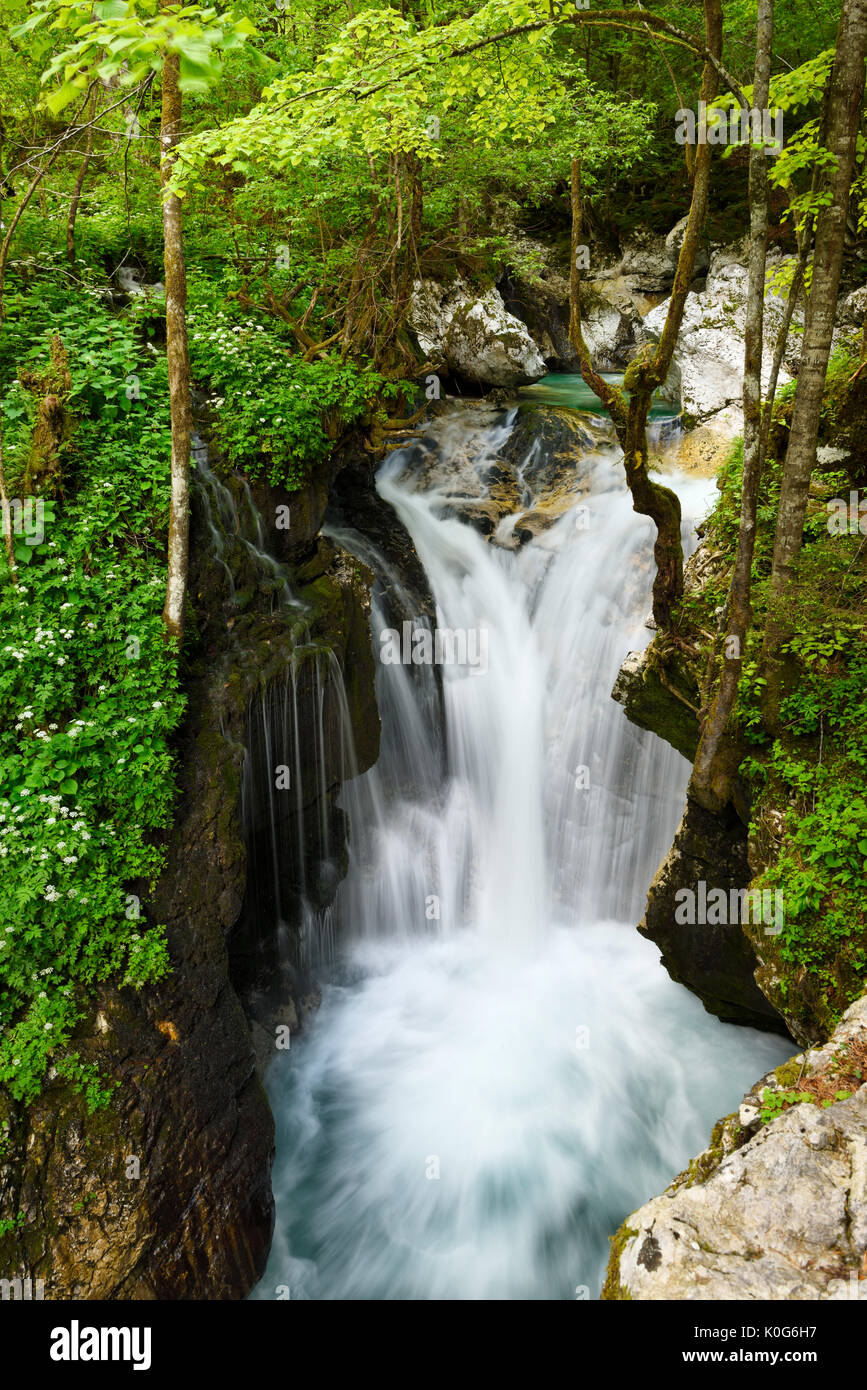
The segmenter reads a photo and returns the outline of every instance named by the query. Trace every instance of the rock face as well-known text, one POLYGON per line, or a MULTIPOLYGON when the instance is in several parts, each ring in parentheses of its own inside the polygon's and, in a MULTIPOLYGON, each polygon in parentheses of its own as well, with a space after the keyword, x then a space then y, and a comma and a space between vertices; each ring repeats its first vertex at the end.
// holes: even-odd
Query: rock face
POLYGON ((422 280, 414 286, 408 321, 416 335, 422 352, 431 359, 443 363, 447 370, 472 383, 488 387, 515 387, 536 381, 546 374, 546 364, 526 325, 507 311, 499 291, 493 287, 478 297, 460 281, 446 288, 430 280, 422 280))
POLYGON ((699 695, 694 669, 674 647, 664 660, 657 659, 658 647, 653 647, 641 652, 630 651, 623 661, 611 693, 613 699, 623 706, 631 722, 660 736, 690 761, 694 760, 698 744, 697 704, 699 695))
POLYGON ((839 306, 837 318, 840 324, 857 328, 862 328, 867 317, 867 285, 860 287, 849 293, 839 306))
POLYGON ((75 1043, 79 1053, 118 1084, 109 1108, 88 1116, 81 1098, 55 1082, 27 1112, 15 1108, 8 1116, 11 1136, 0 1158, 0 1205, 4 1214, 23 1212, 24 1222, 18 1234, 0 1239, 0 1269, 44 1279, 46 1299, 242 1298, 261 1271, 270 1239, 273 1204, 269 1185, 274 1123, 255 1069, 249 1029, 229 977, 225 935, 241 907, 245 854, 234 815, 243 746, 220 738, 215 692, 200 685, 190 691, 190 714, 182 740, 183 797, 168 847, 170 867, 159 884, 153 910, 167 925, 173 975, 141 994, 104 990, 75 1043))
MULTIPOLYGON (((681 890, 696 894, 696 905, 702 900, 702 883, 705 895, 721 889, 730 904, 732 890, 745 890, 752 876, 748 859, 746 830, 735 813, 716 816, 689 799, 671 849, 651 882, 644 916, 637 930, 656 943, 662 954, 662 962, 671 977, 699 996, 708 1011, 727 1021, 785 1033, 783 1020, 754 981, 759 958, 739 919, 721 923, 678 920, 678 909, 684 901, 681 890)), ((697 912, 695 917, 717 915, 697 912)))
POLYGON ((849 1008, 827 1046, 797 1057, 757 1084, 738 1112, 716 1125, 711 1145, 665 1192, 629 1216, 615 1236, 603 1298, 638 1300, 867 1300, 867 1089, 864 1062, 867 1057, 867 997, 849 1008), (810 1094, 815 1100, 795 1104, 764 1125, 760 1119, 761 1094, 766 1090, 810 1094), (846 1099, 835 1099, 837 1092, 852 1092, 846 1099))
MULTIPOLYGON (((763 924, 683 922, 677 915, 683 889, 698 896, 702 882, 706 893, 719 888, 731 902, 731 892, 745 890, 758 871, 745 824, 733 813, 714 815, 688 800, 674 842, 652 881, 639 931, 660 947, 662 962, 673 979, 695 992, 708 1010, 724 1020, 787 1033, 788 1015, 782 1016, 778 996, 765 988, 767 943, 763 924)), ((698 656, 659 633, 642 653, 629 652, 621 667, 612 692, 632 722, 657 734, 693 762, 698 746, 698 656)), ((697 592, 716 572, 720 557, 701 544, 684 566, 685 593, 697 592)))
MULTIPOLYGON (((712 421, 717 429, 732 435, 740 431, 743 382, 743 343, 748 285, 748 270, 744 261, 744 247, 729 247, 716 250, 711 257, 704 290, 691 292, 687 297, 675 358, 680 371, 683 407, 696 424, 712 421)), ((763 366, 763 385, 767 384, 777 329, 784 313, 784 296, 769 292, 765 300, 767 352, 763 366)), ((661 332, 668 309, 668 299, 646 313, 644 327, 656 335, 661 332)), ((780 374, 780 386, 792 378, 785 365, 780 374)), ((779 259, 770 263, 770 268, 780 269, 785 261, 779 259)), ((791 347, 786 360, 789 368, 795 366, 791 347)))
MULTIPOLYGON (((510 268, 499 284, 507 307, 529 327, 550 371, 574 373, 581 371, 578 357, 569 340, 570 298, 569 246, 551 247, 522 236, 512 240, 510 268)), ((608 265, 592 265, 585 274, 581 289, 582 330, 596 370, 615 370, 626 365, 644 337, 642 316, 659 298, 643 294, 638 287, 641 277, 621 273, 622 260, 608 265)), ((666 284, 670 287, 673 271, 666 284)))

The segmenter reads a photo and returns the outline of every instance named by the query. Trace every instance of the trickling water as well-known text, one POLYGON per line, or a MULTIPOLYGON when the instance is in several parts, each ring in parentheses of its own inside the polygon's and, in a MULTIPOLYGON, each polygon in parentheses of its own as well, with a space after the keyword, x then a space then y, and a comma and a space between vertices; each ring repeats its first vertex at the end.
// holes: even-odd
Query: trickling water
MULTIPOLYGON (((664 743, 630 725, 609 692, 626 650, 645 644, 650 585, 651 523, 634 515, 613 450, 596 455, 585 512, 573 511, 517 553, 498 549, 443 509, 446 491, 419 482, 432 444, 447 458, 480 429, 460 412, 433 426, 422 445, 390 456, 377 483, 413 536, 437 602, 437 627, 486 633, 485 663, 442 666, 446 756, 437 735, 435 682, 430 666, 380 664, 377 678, 384 740, 378 766, 343 788, 351 835, 350 869, 332 908, 344 949, 309 1033, 273 1062, 267 1080, 277 1120, 277 1226, 268 1270, 253 1296, 338 1299, 557 1299, 598 1295, 611 1233, 634 1206, 666 1185, 755 1078, 787 1054, 781 1040, 719 1023, 662 971, 656 949, 634 932, 650 879, 672 836, 683 804, 688 764, 664 743)), ((711 485, 676 480, 688 519, 704 511, 711 485)), ((384 651, 382 607, 373 602, 373 648, 384 651)), ((503 426, 487 427, 474 449, 499 448, 503 426)))
POLYGON ((195 470, 196 494, 200 502, 212 552, 226 577, 230 600, 234 603, 236 596, 235 582, 226 558, 232 544, 240 546, 250 559, 260 591, 272 593, 272 605, 303 613, 304 605, 293 592, 288 580, 285 568, 267 549, 263 533, 262 520, 247 483, 243 483, 246 516, 240 513, 233 494, 211 468, 207 443, 194 431, 191 452, 193 465, 195 470))

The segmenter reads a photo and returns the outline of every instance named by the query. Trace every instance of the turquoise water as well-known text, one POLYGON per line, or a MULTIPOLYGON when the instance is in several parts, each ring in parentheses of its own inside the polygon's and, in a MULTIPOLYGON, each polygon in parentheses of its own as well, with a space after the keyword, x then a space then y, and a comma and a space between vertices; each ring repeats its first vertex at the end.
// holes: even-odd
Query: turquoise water
MULTIPOLYGON (((579 411, 607 415, 601 401, 578 374, 551 373, 532 385, 520 388, 518 394, 521 399, 547 405, 569 408, 579 411)), ((655 397, 650 414, 651 420, 675 419, 679 413, 671 403, 655 397)), ((615 385, 622 385, 623 373, 601 373, 603 379, 615 385)))

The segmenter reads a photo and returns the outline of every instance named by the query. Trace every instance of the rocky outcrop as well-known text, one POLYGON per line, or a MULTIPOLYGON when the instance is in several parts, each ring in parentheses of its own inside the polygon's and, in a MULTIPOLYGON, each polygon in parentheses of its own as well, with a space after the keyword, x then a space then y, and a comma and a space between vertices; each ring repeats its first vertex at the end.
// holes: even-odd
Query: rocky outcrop
MULTIPOLYGON (((743 387, 743 346, 749 276, 743 247, 725 247, 712 252, 704 290, 691 292, 687 297, 675 358, 680 371, 683 406, 692 423, 712 422, 715 428, 732 436, 740 431, 743 387)), ((785 296, 771 291, 765 297, 765 335, 767 347, 763 368, 763 383, 767 385, 777 330, 785 312, 785 296)), ((668 299, 646 314, 643 326, 652 333, 660 334, 668 311, 668 299)), ((780 385, 790 380, 796 354, 794 346, 790 348, 780 378, 780 385)), ((778 258, 769 262, 769 273, 784 270, 787 258, 778 258)))
POLYGON ((746 830, 736 813, 712 814, 689 799, 672 845, 651 883, 644 916, 637 930, 660 948, 663 964, 674 981, 685 985, 702 1000, 707 1010, 724 1020, 785 1033, 785 1023, 754 980, 759 958, 740 918, 740 891, 746 889, 752 877, 748 859, 746 830), (707 910, 708 899, 713 892, 724 894, 724 911, 707 910), (688 911, 693 902, 697 911, 688 911))
MULTIPOLYGON (((717 816, 688 800, 672 845, 652 881, 639 931, 659 947, 664 965, 673 979, 695 992, 708 1010, 724 1020, 786 1033, 788 1013, 784 1019, 779 996, 765 987, 773 940, 765 935, 765 923, 744 922, 739 897, 760 871, 750 847, 747 827, 734 810, 717 816), (683 893, 707 895, 713 890, 722 891, 729 906, 735 902, 738 916, 727 909, 724 920, 716 921, 717 912, 704 913, 705 921, 685 920, 683 893)), ((612 694, 635 724, 659 735, 693 762, 699 739, 699 652, 675 636, 659 633, 642 653, 630 652, 622 663, 612 694)), ((722 558, 704 543, 690 557, 683 572, 686 595, 697 592, 716 574, 722 558)))
POLYGON ((27 1111, 15 1106, 6 1116, 11 1128, 0 1157, 0 1197, 4 1214, 21 1213, 21 1229, 0 1239, 0 1270, 44 1280, 48 1299, 241 1298, 263 1269, 274 1215, 269 1182, 274 1123, 256 1072, 247 1020, 230 981, 225 935, 240 911, 244 879, 244 854, 236 812, 243 752, 238 725, 233 739, 220 735, 218 690, 201 679, 190 690, 189 714, 179 749, 184 791, 168 846, 168 867, 149 910, 166 924, 173 972, 165 982, 140 994, 103 989, 74 1043, 79 1054, 117 1087, 108 1108, 89 1115, 83 1099, 55 1080, 27 1111))
POLYGON ((526 325, 507 311, 499 291, 493 287, 479 296, 459 280, 447 288, 429 279, 415 283, 408 319, 409 325, 416 335, 421 350, 427 358, 468 382, 485 387, 515 387, 538 380, 547 372, 546 364, 526 325))
MULTIPOLYGON (((689 217, 683 216, 665 236, 638 228, 624 245, 622 258, 615 269, 617 276, 625 279, 633 296, 657 296, 671 291, 689 217)), ((703 245, 697 252, 694 272, 696 281, 708 272, 709 252, 703 245)))
MULTIPOLYGON (((417 478, 427 491, 435 490, 441 510, 462 519, 503 548, 516 549, 554 524, 588 489, 592 464, 588 456, 608 439, 574 411, 529 402, 509 413, 485 401, 474 404, 479 429, 466 429, 467 403, 461 404, 461 426, 448 441, 447 446, 422 453, 416 465, 417 478), (492 459, 489 429, 497 427, 503 440, 492 459)), ((439 414, 447 419, 451 408, 444 402, 439 414)))
POLYGON ((668 1189, 629 1216, 615 1235, 603 1298, 642 1300, 867 1301, 867 998, 862 998, 847 1011, 827 1045, 801 1055, 761 1080, 745 1098, 738 1112, 717 1123, 710 1145, 668 1189))
MULTIPOLYGON (((507 308, 529 327, 550 371, 579 373, 580 361, 569 339, 570 303, 569 244, 550 247, 526 237, 514 237, 510 244, 509 267, 499 284, 507 308)), ((620 272, 630 252, 628 247, 623 259, 608 264, 593 257, 583 279, 581 291, 582 331, 595 368, 604 371, 624 367, 645 337, 641 316, 656 303, 657 297, 648 297, 638 288, 641 277, 620 272)))
POLYGON ((375 569, 386 612, 395 627, 403 620, 423 616, 434 619, 436 608, 426 575, 409 533, 392 508, 377 494, 371 461, 361 448, 351 446, 337 453, 335 474, 329 487, 327 509, 324 516, 325 526, 339 537, 345 532, 348 545, 375 569))
POLYGON ((663 650, 659 641, 642 652, 631 651, 625 657, 611 692, 612 698, 623 706, 630 721, 640 727, 657 734, 691 761, 695 758, 699 738, 697 714, 699 696, 694 664, 684 659, 684 654, 673 645, 663 650))

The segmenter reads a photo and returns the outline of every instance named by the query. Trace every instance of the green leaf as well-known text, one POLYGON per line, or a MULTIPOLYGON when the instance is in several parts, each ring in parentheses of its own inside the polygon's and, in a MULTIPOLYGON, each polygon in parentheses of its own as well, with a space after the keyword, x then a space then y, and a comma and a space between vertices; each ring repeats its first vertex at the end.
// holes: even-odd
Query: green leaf
POLYGON ((45 103, 51 113, 57 115, 86 89, 86 80, 83 76, 64 83, 59 89, 46 96, 45 103))

